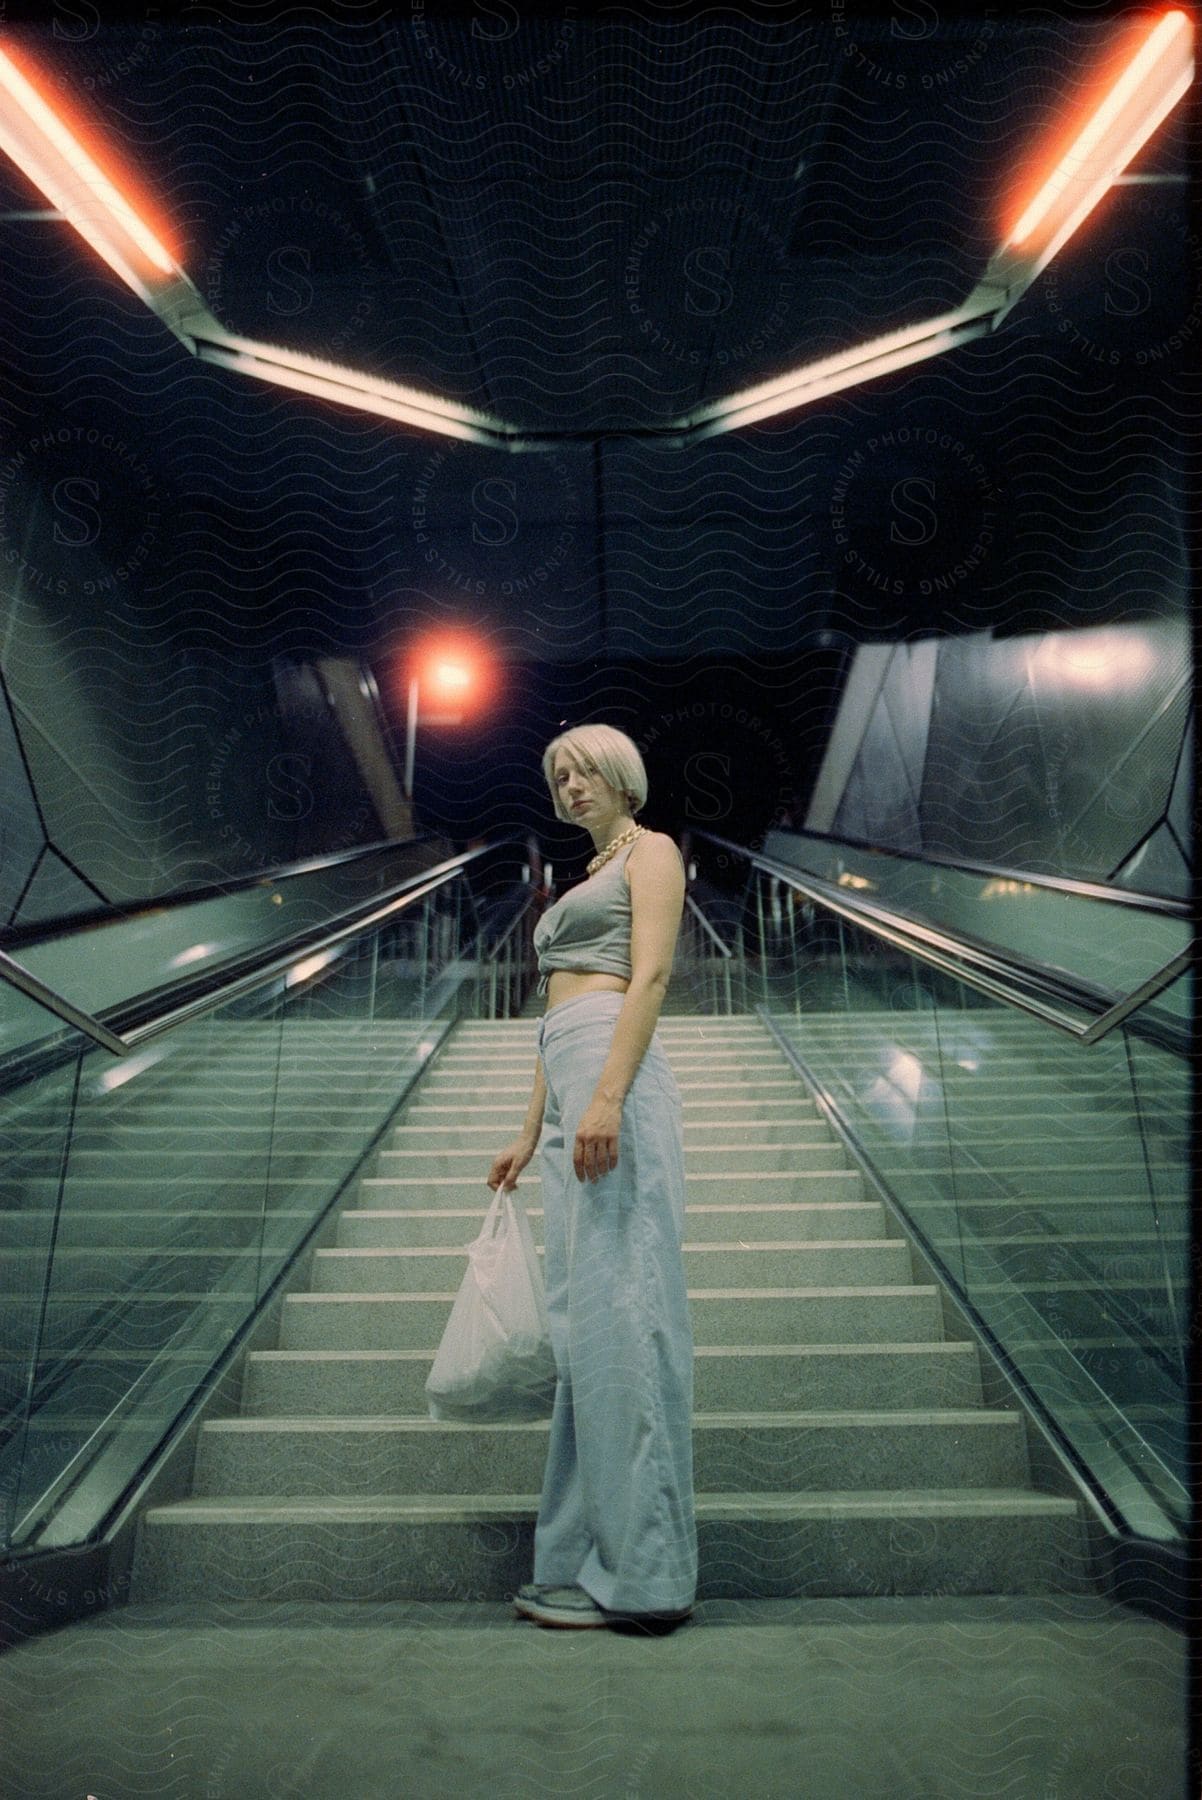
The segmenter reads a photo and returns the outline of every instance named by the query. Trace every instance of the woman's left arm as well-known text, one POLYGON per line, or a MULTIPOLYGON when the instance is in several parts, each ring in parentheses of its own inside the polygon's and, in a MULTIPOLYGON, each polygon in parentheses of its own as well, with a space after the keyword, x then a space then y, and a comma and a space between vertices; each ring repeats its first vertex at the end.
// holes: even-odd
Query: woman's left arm
POLYGON ((631 980, 615 1023, 612 1042, 592 1099, 581 1121, 574 1145, 574 1167, 578 1179, 593 1179, 616 1167, 621 1107, 656 1027, 671 973, 685 894, 685 879, 681 858, 672 840, 662 833, 641 840, 626 861, 631 898, 631 980))

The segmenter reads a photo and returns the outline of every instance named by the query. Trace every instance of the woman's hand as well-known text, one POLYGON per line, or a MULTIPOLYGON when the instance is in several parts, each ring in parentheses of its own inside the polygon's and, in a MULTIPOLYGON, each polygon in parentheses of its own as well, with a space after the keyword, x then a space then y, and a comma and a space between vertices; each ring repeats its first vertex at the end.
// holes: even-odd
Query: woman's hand
POLYGON ((577 1180, 595 1180, 612 1170, 617 1165, 621 1109, 620 1105, 594 1097, 582 1118, 574 1140, 573 1162, 577 1180))
POLYGON ((502 1186, 511 1189, 516 1188, 518 1174, 531 1160, 537 1148, 537 1137, 533 1138, 523 1133, 497 1155, 486 1178, 486 1184, 495 1191, 502 1186))

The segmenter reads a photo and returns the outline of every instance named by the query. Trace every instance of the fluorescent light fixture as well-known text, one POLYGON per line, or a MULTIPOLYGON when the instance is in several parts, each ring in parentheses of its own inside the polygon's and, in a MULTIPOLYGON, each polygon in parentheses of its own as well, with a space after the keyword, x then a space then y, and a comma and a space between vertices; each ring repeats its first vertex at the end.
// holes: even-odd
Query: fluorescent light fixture
POLYGON ((512 429, 496 420, 453 401, 379 379, 321 360, 246 338, 233 336, 199 318, 186 323, 196 342, 196 354, 202 360, 303 393, 470 442, 493 443, 512 429))
POLYGON ((153 283, 182 274, 171 255, 9 56, 0 49, 0 147, 126 284, 151 305, 153 283))
POLYGON ((864 381, 940 354, 995 327, 1090 211, 1188 89, 1193 78, 1192 28, 1188 14, 1176 8, 1159 19, 1052 173, 1027 206, 1013 232, 995 254, 976 289, 962 307, 793 370, 777 378, 715 401, 675 421, 682 435, 676 442, 693 441, 787 411, 864 381))
POLYGON ((991 289, 988 310, 950 327, 943 324, 944 315, 879 339, 872 340, 852 350, 802 366, 771 382, 727 396, 677 421, 685 441, 695 441, 779 414, 864 381, 936 356, 991 329, 990 312, 1001 304, 1005 292, 991 289))
MULTIPOLYGON (((1031 200, 963 306, 815 361, 695 409, 667 425, 631 432, 667 445, 682 445, 765 419, 942 353, 995 328, 1110 186, 1127 179, 1122 172, 1188 88, 1193 78, 1192 23, 1186 11, 1176 8, 1161 15, 1072 144, 1031 200)), ((527 433, 458 402, 225 331, 176 262, 9 57, 0 50, 0 144, 58 210, 201 360, 311 396, 450 437, 517 452, 554 449, 569 433, 527 433)))
POLYGON ((948 347, 948 336, 961 324, 989 315, 1001 302, 1005 295, 996 289, 979 286, 960 307, 802 365, 784 374, 692 410, 680 423, 692 424, 779 397, 792 395, 798 388, 822 385, 825 392, 861 379, 860 370, 908 351, 916 353, 906 360, 915 360, 948 347))
POLYGON ((708 404, 675 421, 685 442, 757 422, 940 353, 994 328, 1082 221, 1175 106, 1193 80, 1192 31, 1188 15, 1177 9, 1162 16, 1025 210, 964 306, 796 369, 708 404))
MULTIPOLYGON (((1070 188, 1097 177, 1096 165, 1099 156, 1106 151, 1110 130, 1120 127, 1126 106, 1141 99, 1144 83, 1156 83, 1157 124, 1184 91, 1178 84, 1182 73, 1176 57, 1168 62, 1169 53, 1189 43, 1187 14, 1177 10, 1162 17, 1137 54, 1028 207, 1011 235, 1010 242, 1020 246, 1070 188)), ((1109 182, 1130 158, 1126 155, 1101 172, 1109 182)))
POLYGON ((1098 203, 1107 190, 1121 180, 1125 169, 1188 89, 1193 79, 1192 22, 1184 11, 1176 9, 1162 15, 1053 170, 1024 209, 1017 224, 991 260, 985 276, 1010 290, 998 323, 1098 203))
POLYGON ((176 261, 5 50, 0 50, 0 150, 4 151, 120 277, 201 358, 297 391, 472 442, 502 442, 518 435, 501 422, 449 400, 376 379, 332 363, 224 332, 176 261))

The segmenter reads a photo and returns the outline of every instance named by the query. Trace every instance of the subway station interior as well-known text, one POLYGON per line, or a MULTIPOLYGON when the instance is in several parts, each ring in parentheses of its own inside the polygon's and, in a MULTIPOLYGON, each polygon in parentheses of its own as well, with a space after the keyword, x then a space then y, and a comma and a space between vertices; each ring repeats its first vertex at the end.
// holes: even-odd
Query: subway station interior
MULTIPOLYGON (((1190 1200, 1194 812, 1191 607, 1202 252, 1193 203, 1194 15, 1171 7, 667 3, 158 7, 0 9, 0 1783, 4 1800, 475 1800, 1171 1800, 1196 1793, 1195 1295, 1190 1200), (541 758, 559 732, 610 724, 638 747, 649 789, 638 821, 677 844, 685 893, 657 1034, 681 1094, 698 1577, 693 1610, 674 1630, 550 1630, 512 1604, 531 1574, 549 1419, 440 1420, 425 1383, 492 1199, 485 1175, 526 1111, 542 1033, 536 926, 588 874, 589 834, 554 811, 541 758)), ((537 1161, 517 1189, 540 1258, 546 1227, 537 1161)))

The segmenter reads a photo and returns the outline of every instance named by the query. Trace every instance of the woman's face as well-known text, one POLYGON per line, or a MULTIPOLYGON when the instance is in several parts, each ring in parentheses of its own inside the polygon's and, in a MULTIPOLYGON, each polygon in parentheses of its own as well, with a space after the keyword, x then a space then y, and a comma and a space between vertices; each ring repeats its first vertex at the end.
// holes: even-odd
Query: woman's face
POLYGON ((622 810, 622 797, 606 780, 587 757, 571 757, 566 750, 557 751, 553 763, 553 777, 562 808, 574 819, 594 827, 604 818, 613 816, 622 810))

